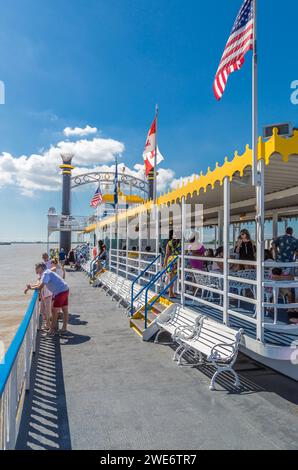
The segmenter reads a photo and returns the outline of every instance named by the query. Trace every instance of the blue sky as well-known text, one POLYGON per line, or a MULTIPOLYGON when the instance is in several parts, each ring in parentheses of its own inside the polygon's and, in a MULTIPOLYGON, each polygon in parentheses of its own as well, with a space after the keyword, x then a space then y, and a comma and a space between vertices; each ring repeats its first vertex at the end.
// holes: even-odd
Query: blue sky
MULTIPOLYGON (((251 140, 251 68, 250 53, 242 71, 232 76, 222 102, 217 103, 212 92, 212 82, 224 47, 242 0, 214 0, 210 3, 199 0, 90 0, 11 0, 2 4, 0 24, 0 78, 6 85, 6 104, 0 107, 0 156, 3 151, 16 159, 23 155, 41 154, 65 139, 63 128, 89 125, 97 128, 102 139, 109 138, 124 144, 123 162, 131 168, 137 163, 141 163, 145 138, 154 113, 155 102, 160 105, 159 146, 165 157, 164 168, 174 170, 176 177, 187 176, 223 161, 226 155, 231 156, 236 148, 241 152, 251 140)), ((274 122, 291 121, 297 125, 297 107, 290 102, 290 83, 298 79, 296 38, 298 5, 296 0, 259 1, 258 34, 259 38, 260 126, 274 122)), ((20 189, 18 181, 2 182, 0 173, 0 240, 13 239, 19 240, 46 239, 46 213, 49 206, 60 208, 59 187, 54 191, 20 189)), ((74 213, 88 213, 88 195, 77 193, 74 199, 74 213)))

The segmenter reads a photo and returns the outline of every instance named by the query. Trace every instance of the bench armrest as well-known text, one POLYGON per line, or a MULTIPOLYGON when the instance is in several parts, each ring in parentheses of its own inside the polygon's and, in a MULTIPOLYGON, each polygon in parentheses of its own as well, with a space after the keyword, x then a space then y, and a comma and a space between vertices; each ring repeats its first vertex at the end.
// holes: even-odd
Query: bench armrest
POLYGON ((219 362, 230 363, 238 352, 238 344, 235 340, 235 342, 229 343, 219 343, 213 347, 208 358, 211 362, 215 362, 215 363, 219 362), (225 347, 231 349, 231 351, 229 355, 224 359, 221 358, 222 354, 217 350, 221 347, 225 347))
POLYGON ((193 338, 197 332, 197 329, 196 325, 192 325, 194 326, 180 326, 175 329, 175 331, 172 336, 174 340, 177 339, 182 339, 189 340, 193 338))

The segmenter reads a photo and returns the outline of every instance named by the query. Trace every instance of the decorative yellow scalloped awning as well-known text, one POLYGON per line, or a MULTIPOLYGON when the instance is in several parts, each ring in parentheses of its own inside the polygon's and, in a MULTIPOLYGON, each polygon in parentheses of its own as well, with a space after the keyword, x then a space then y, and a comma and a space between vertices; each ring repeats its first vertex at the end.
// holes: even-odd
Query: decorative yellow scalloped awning
MULTIPOLYGON (((137 195, 126 195, 122 193, 119 196, 119 198, 123 200, 123 205, 124 204, 142 204, 145 202, 144 199, 137 195)), ((103 201, 106 203, 110 204, 114 204, 114 194, 105 194, 103 197, 103 201)), ((122 201, 120 201, 121 202, 122 204, 122 201)))
MULTIPOLYGON (((223 165, 221 167, 218 162, 213 172, 209 167, 205 176, 202 172, 191 181, 172 191, 169 191, 159 197, 157 202, 159 206, 175 203, 183 198, 192 197, 194 193, 198 194, 202 191, 206 192, 209 187, 213 189, 217 183, 222 185, 225 178, 227 177, 232 181, 235 174, 242 176, 247 168, 252 167, 252 151, 248 144, 245 151, 241 156, 236 151, 232 162, 226 157, 223 165)), ((266 167, 268 166, 273 155, 280 155, 284 163, 288 162, 291 155, 298 155, 298 131, 294 129, 293 136, 289 138, 285 138, 278 135, 277 127, 273 132, 273 136, 268 140, 264 141, 260 136, 258 147, 258 160, 264 159, 266 167)), ((143 212, 151 210, 153 205, 153 201, 149 201, 141 205, 130 209, 123 213, 119 214, 119 219, 130 217, 132 218, 143 212)), ((100 222, 95 226, 88 227, 85 233, 90 233, 97 228, 108 226, 115 223, 115 215, 100 222)))

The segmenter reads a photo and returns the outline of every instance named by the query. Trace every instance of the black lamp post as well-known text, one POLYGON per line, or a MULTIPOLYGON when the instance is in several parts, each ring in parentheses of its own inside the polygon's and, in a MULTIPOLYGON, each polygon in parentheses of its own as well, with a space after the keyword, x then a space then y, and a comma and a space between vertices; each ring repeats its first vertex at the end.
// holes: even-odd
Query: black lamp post
POLYGON ((70 251, 71 247, 71 228, 70 223, 71 209, 71 179, 72 171, 74 168, 72 165, 73 154, 61 154, 61 156, 63 163, 60 167, 62 170, 63 181, 62 190, 62 220, 60 236, 60 249, 63 248, 66 254, 70 251), (63 228, 63 220, 66 222, 66 229, 69 225, 70 229, 68 230, 63 228))

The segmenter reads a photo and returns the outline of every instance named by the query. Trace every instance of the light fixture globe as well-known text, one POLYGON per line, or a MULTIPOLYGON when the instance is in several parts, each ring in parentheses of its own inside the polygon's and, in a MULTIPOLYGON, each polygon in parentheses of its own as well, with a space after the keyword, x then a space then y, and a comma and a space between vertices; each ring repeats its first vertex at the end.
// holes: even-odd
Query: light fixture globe
POLYGON ((64 165, 71 165, 73 157, 74 157, 74 155, 69 153, 64 153, 60 155, 62 156, 61 157, 64 165))

